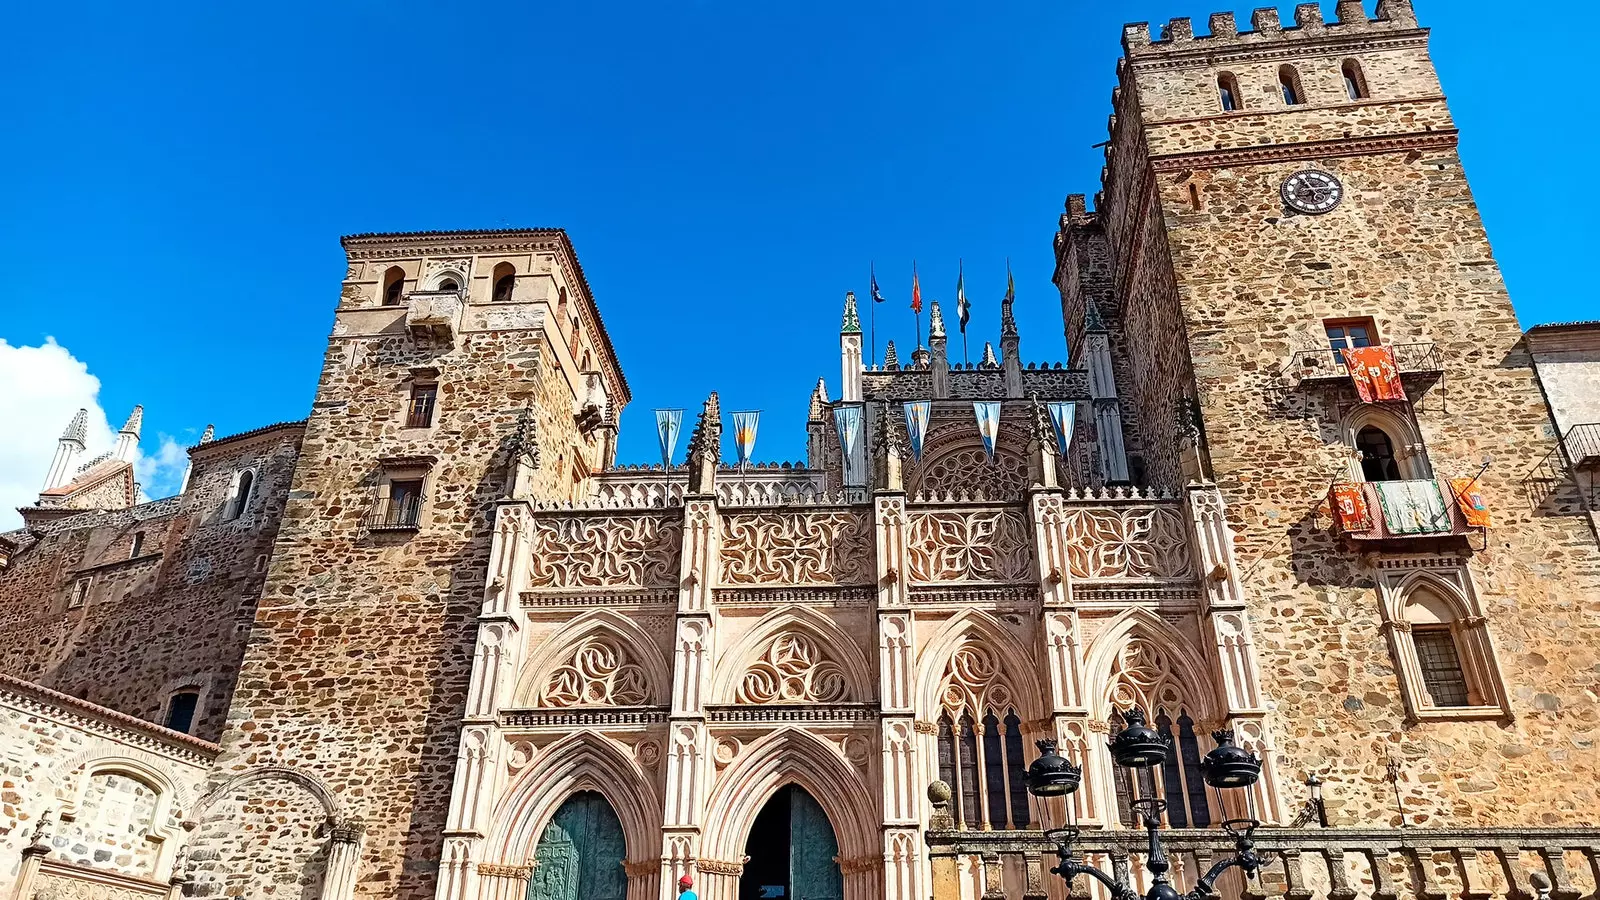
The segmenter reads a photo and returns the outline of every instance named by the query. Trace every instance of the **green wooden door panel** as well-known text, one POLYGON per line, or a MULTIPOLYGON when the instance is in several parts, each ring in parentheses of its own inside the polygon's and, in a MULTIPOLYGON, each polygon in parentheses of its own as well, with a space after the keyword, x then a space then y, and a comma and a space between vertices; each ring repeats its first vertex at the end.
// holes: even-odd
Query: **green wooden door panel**
POLYGON ((621 824, 608 802, 597 792, 583 792, 568 798, 558 810, 541 837, 536 853, 538 864, 529 883, 528 900, 626 900, 627 880, 623 865, 625 846, 621 824))
POLYGON ((843 894, 841 873, 835 858, 839 852, 835 833, 824 811, 814 798, 799 787, 790 787, 790 897, 794 900, 841 900, 843 894))

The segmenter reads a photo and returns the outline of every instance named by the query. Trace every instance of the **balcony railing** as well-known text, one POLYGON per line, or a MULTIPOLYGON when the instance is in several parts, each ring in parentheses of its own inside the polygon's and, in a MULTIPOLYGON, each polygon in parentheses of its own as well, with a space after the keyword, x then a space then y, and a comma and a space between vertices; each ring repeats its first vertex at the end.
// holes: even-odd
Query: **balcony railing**
POLYGON ((1564 495, 1563 505, 1571 501, 1571 493, 1562 489, 1570 482, 1576 486, 1578 506, 1584 511, 1600 511, 1600 423, 1587 423, 1573 426, 1557 444, 1523 479, 1523 486, 1533 507, 1538 508, 1559 495, 1564 495))
MULTIPOLYGON (((1430 900, 1459 897, 1474 900, 1531 900, 1538 896, 1585 897, 1584 885, 1600 868, 1600 828, 1474 828, 1470 829, 1384 828, 1278 828, 1266 826, 1255 831, 1256 849, 1270 860, 1258 878, 1219 884, 1222 896, 1294 900, 1430 900), (1554 888, 1551 894, 1540 894, 1540 887, 1554 888)), ((1002 897, 1036 900, 1059 896, 1059 877, 1048 870, 1057 863, 1055 849, 1038 831, 932 831, 925 836, 933 867, 932 900, 979 900, 1002 897)), ((1179 890, 1188 890, 1213 861, 1233 854, 1233 845, 1221 830, 1174 829, 1162 831, 1163 842, 1174 866, 1170 874, 1179 890)), ((1141 830, 1082 831, 1076 847, 1106 871, 1128 871, 1141 895, 1150 884, 1144 866, 1147 839, 1141 830)), ((1091 879, 1079 876, 1076 896, 1084 897, 1091 879)))
MULTIPOLYGON (((1341 350, 1324 347, 1295 352, 1282 374, 1297 386, 1313 382, 1323 382, 1350 378, 1341 350)), ((1394 357, 1396 366, 1403 378, 1408 377, 1430 383, 1443 372, 1439 350, 1433 341, 1387 345, 1394 357)))
POLYGON ((1480 530, 1469 524, 1449 479, 1346 483, 1339 486, 1359 487, 1370 526, 1341 525, 1336 498, 1330 493, 1335 532, 1355 541, 1403 541, 1460 537, 1476 533, 1480 530), (1424 503, 1410 503, 1401 495, 1412 490, 1429 501, 1424 503), (1434 505, 1428 487, 1437 489, 1439 503, 1434 505))
POLYGON ((417 496, 407 496, 396 499, 386 499, 380 500, 365 520, 365 526, 370 531, 411 531, 419 528, 422 498, 417 496))

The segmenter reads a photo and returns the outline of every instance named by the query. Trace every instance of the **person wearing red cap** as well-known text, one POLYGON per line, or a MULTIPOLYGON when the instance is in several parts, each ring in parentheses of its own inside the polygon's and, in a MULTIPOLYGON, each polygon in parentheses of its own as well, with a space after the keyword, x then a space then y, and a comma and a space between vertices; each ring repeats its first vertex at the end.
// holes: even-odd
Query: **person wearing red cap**
POLYGON ((679 894, 678 895, 678 900, 698 900, 697 894, 692 890, 693 880, 689 874, 684 874, 678 881, 679 894))

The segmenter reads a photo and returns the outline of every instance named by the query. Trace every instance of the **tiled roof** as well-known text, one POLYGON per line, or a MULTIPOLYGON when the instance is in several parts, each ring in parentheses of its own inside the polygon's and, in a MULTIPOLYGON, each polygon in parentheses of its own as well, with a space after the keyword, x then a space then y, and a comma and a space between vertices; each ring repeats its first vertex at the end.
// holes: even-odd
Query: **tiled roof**
POLYGON ((347 248, 353 243, 381 243, 385 241, 423 241, 431 239, 466 238, 482 238, 555 237, 559 239, 572 260, 578 281, 589 300, 605 351, 614 362, 617 376, 623 392, 631 399, 631 391, 606 327, 596 299, 570 237, 563 228, 535 227, 523 228, 476 230, 471 229, 404 232, 370 232, 353 234, 340 237, 341 246, 347 248))
POLYGON ((114 476, 121 473, 125 469, 131 471, 132 465, 116 458, 102 458, 80 471, 73 480, 65 484, 41 492, 40 497, 66 497, 104 482, 114 476))
POLYGON ((1579 321, 1548 323, 1532 326, 1528 331, 1587 328, 1600 328, 1600 320, 1581 320, 1579 321))
POLYGON ((307 421, 303 419, 270 424, 243 432, 227 436, 191 446, 189 450, 190 454, 203 449, 208 450, 219 445, 256 436, 268 432, 281 429, 302 429, 307 421))

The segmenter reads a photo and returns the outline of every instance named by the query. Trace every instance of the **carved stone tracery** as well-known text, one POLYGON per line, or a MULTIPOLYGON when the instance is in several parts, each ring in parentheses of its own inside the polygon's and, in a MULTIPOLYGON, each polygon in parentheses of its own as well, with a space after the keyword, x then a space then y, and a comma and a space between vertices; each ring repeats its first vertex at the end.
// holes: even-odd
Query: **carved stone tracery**
POLYGON ((722 540, 722 582, 729 585, 792 584, 870 584, 875 560, 871 518, 852 510, 824 510, 820 511, 743 513, 726 515, 722 540))
POLYGON ((586 639, 574 650, 565 663, 554 670, 541 691, 541 706, 564 707, 599 705, 639 705, 647 702, 649 693, 645 670, 630 658, 627 652, 611 639, 596 635, 586 639))
POLYGON ((911 491, 936 496, 967 494, 988 499, 1015 499, 1021 497, 1028 483, 1027 462, 1023 456, 1003 447, 998 447, 993 461, 989 460, 981 445, 974 444, 946 452, 918 467, 912 478, 911 491))
POLYGON ((1106 508, 1079 508, 1068 511, 1066 521, 1069 564, 1073 576, 1080 578, 1185 578, 1191 576, 1193 567, 1183 519, 1179 508, 1162 506, 1126 509, 1106 508))
POLYGON ((977 642, 969 642, 955 652, 948 663, 941 693, 941 705, 956 719, 964 713, 970 713, 974 719, 981 719, 987 710, 1005 711, 1015 706, 1015 694, 1005 676, 1000 660, 993 650, 977 642))
POLYGON ((536 588, 622 587, 627 586, 668 586, 677 584, 682 525, 680 520, 672 516, 533 517, 530 530, 529 583, 536 588))
POLYGON ((1012 510, 937 510, 921 509, 909 513, 908 543, 910 575, 913 581, 925 583, 955 581, 1014 581, 1028 578, 1032 564, 1031 539, 1027 523, 1019 512, 1012 510))
POLYGON ((763 656, 746 671, 737 690, 736 702, 746 704, 805 702, 830 703, 848 699, 848 684, 844 669, 835 661, 829 658, 809 636, 787 632, 774 639, 763 656))
POLYGON ((1183 712, 1193 713, 1180 675, 1169 654, 1152 642, 1142 637, 1133 637, 1122 647, 1113 663, 1106 701, 1112 710, 1122 710, 1137 706, 1153 718, 1162 711, 1174 717, 1183 712))

